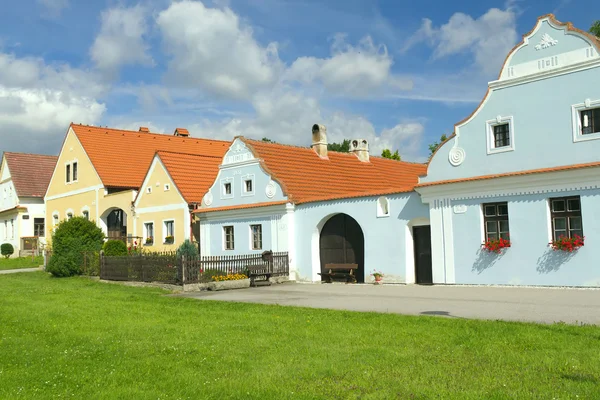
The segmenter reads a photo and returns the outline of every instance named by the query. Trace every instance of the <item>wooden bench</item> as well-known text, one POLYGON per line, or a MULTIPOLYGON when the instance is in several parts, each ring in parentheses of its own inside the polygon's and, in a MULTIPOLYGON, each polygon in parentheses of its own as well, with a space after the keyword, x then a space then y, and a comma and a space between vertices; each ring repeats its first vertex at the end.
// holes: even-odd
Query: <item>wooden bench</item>
POLYGON ((354 273, 358 268, 358 264, 326 264, 325 267, 325 272, 317 273, 325 278, 325 283, 332 283, 333 279, 344 279, 348 283, 357 283, 356 277, 354 273))
POLYGON ((256 287, 256 278, 265 276, 265 280, 260 282, 266 282, 265 286, 270 286, 271 284, 270 279, 273 274, 269 267, 269 264, 265 264, 261 265, 247 266, 248 272, 248 278, 250 278, 250 283, 251 287, 256 287))

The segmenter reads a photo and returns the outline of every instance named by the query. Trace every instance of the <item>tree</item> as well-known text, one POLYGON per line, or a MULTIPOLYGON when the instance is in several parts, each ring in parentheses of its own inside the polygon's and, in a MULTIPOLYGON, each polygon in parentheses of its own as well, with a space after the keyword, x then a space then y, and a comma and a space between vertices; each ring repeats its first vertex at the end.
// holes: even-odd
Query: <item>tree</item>
POLYGON ((431 158, 431 157, 442 143, 443 143, 447 140, 447 136, 448 135, 444 134, 440 136, 440 140, 438 143, 437 141, 429 145, 429 149, 430 153, 429 157, 431 158))
POLYGON ((399 155, 399 151, 397 150, 392 154, 390 150, 388 149, 384 149, 382 152, 381 156, 384 158, 393 159, 391 160, 401 161, 401 156, 399 155))
POLYGON ((272 140, 266 137, 263 137, 262 140, 263 142, 272 143, 277 143, 272 140))
POLYGON ((596 36, 596 37, 600 38, 600 20, 598 20, 594 22, 589 30, 589 32, 596 36))
POLYGON ((346 139, 341 143, 331 143, 326 146, 329 151, 344 152, 346 153, 350 151, 350 140, 346 139))
POLYGON ((14 254, 14 247, 9 243, 5 243, 0 246, 0 254, 6 258, 10 258, 11 255, 14 254))

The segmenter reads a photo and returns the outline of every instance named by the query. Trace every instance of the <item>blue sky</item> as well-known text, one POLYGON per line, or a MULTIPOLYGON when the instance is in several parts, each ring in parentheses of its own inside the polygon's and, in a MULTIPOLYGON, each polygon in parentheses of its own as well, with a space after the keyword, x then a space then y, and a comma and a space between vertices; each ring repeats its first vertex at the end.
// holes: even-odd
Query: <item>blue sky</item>
POLYGON ((330 142, 349 138, 368 138, 373 154, 384 148, 398 149, 405 160, 424 161, 428 155, 427 145, 443 134, 452 133, 453 125, 471 113, 484 95, 488 81, 495 80, 507 52, 533 27, 538 16, 550 13, 586 31, 599 16, 588 13, 596 3, 591 0, 503 1, 462 1, 446 2, 427 0, 416 2, 385 0, 284 0, 126 1, 22 0, 3 7, 0 25, 0 150, 57 154, 70 121, 82 123, 132 129, 147 125, 156 132, 172 133, 176 127, 187 127, 193 136, 229 139, 236 135, 258 138, 265 137, 284 143, 308 146, 312 123, 326 124, 330 142))

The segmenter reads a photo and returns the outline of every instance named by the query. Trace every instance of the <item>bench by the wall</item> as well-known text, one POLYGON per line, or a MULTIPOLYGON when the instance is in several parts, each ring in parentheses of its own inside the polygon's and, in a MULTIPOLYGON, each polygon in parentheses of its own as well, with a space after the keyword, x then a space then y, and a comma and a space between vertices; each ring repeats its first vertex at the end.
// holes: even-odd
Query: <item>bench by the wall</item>
POLYGON ((256 287, 256 278, 262 277, 266 278, 262 282, 266 282, 265 286, 271 285, 270 279, 273 274, 270 267, 268 263, 264 263, 266 264, 258 265, 248 266, 248 278, 250 279, 250 283, 251 287, 256 287))
POLYGON ((358 264, 326 264, 323 272, 319 273, 318 274, 325 278, 325 283, 332 283, 333 279, 337 280, 339 279, 344 280, 348 283, 357 283, 355 272, 358 268, 358 264))

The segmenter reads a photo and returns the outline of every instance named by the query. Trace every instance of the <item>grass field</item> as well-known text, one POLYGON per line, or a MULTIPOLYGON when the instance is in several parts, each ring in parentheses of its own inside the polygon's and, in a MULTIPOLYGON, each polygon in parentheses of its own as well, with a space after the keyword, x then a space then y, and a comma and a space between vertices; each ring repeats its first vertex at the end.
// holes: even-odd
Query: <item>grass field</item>
POLYGON ((226 303, 169 297, 161 290, 99 283, 83 278, 55 279, 42 272, 0 276, 0 398, 155 399, 479 399, 537 398, 550 399, 597 399, 600 392, 600 327, 590 326, 545 325, 347 312, 261 305, 226 303))
POLYGON ((8 258, 0 257, 0 270, 5 270, 25 268, 34 268, 38 267, 43 264, 43 259, 42 255, 37 257, 34 257, 32 262, 32 257, 19 257, 21 258, 14 257, 8 258))

